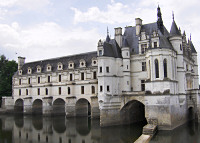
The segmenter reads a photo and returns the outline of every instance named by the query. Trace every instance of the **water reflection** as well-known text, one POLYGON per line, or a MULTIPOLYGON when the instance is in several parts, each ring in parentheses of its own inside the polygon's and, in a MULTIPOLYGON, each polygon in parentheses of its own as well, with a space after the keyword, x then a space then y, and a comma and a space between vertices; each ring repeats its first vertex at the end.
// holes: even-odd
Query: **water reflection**
POLYGON ((189 122, 177 128, 172 131, 159 131, 156 135, 151 141, 150 143, 200 143, 200 124, 197 123, 196 124, 194 120, 189 122))
POLYGON ((37 142, 44 143, 132 143, 140 136, 142 132, 142 128, 144 125, 144 123, 138 124, 127 125, 101 128, 99 119, 91 119, 86 117, 74 118, 66 118, 63 116, 50 117, 36 116, 0 116, 0 143, 39 143, 37 142))

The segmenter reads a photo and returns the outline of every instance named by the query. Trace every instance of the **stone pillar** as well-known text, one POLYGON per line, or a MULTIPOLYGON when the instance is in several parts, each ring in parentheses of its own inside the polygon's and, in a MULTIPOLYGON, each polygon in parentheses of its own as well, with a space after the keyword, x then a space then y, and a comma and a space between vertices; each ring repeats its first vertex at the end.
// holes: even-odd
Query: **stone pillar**
POLYGON ((14 111, 14 99, 11 97, 2 97, 2 106, 0 106, 4 109, 5 109, 6 112, 9 113, 14 111))
POLYGON ((100 125, 101 127, 106 126, 119 125, 121 123, 120 114, 120 109, 118 108, 112 108, 110 109, 101 109, 100 112, 100 125))
POLYGON ((44 97, 43 100, 43 106, 42 104, 43 108, 42 107, 43 111, 42 111, 44 116, 47 116, 52 115, 53 108, 52 105, 52 101, 53 97, 44 97))
POLYGON ((76 115, 76 107, 75 109, 76 103, 76 97, 74 96, 72 97, 66 97, 66 102, 65 109, 67 118, 68 117, 75 117, 76 115))
POLYGON ((92 96, 91 99, 91 118, 99 118, 100 116, 100 111, 99 107, 98 98, 97 96, 92 96))
POLYGON ((24 109, 23 110, 24 114, 28 115, 26 114, 32 114, 32 97, 26 97, 28 98, 24 98, 24 109))

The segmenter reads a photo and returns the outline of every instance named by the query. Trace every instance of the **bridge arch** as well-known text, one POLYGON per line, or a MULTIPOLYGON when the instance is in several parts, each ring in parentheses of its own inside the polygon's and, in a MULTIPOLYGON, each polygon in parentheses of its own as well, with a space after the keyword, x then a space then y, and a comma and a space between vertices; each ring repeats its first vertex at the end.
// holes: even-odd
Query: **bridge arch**
POLYGON ((20 114, 18 113, 23 113, 24 102, 23 99, 20 98, 15 101, 14 109, 14 113, 20 114))
POLYGON ((54 100, 53 105, 53 115, 65 115, 65 104, 66 104, 64 100, 61 98, 56 98, 58 99, 54 100))
POLYGON ((145 112, 145 105, 141 102, 137 100, 132 100, 128 102, 121 108, 120 112, 120 116, 122 123, 127 124, 133 123, 136 122, 140 122, 145 121, 146 123, 145 112))
POLYGON ((53 117, 53 129, 58 133, 64 133, 66 130, 66 121, 65 123, 66 120, 64 116, 61 116, 57 117, 53 117))
POLYGON ((84 98, 81 98, 77 100, 75 107, 76 112, 76 116, 91 116, 91 105, 89 101, 88 100, 84 98))
POLYGON ((42 109, 43 101, 41 99, 37 99, 33 101, 32 108, 32 113, 35 114, 42 114, 43 107, 42 109))

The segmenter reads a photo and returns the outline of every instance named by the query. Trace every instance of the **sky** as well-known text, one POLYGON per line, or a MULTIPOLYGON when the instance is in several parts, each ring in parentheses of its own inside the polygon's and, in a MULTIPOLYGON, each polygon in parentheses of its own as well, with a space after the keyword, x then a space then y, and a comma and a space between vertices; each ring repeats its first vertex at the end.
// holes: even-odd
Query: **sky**
MULTIPOLYGON (((107 34, 107 26, 112 39, 114 36, 114 28, 117 27, 135 26, 135 18, 141 18, 144 24, 156 22, 157 18, 157 8, 159 3, 162 14, 163 21, 165 26, 169 32, 172 22, 172 10, 174 13, 175 19, 177 26, 181 28, 182 33, 185 29, 187 38, 189 38, 191 33, 191 38, 198 53, 200 53, 200 42, 199 38, 200 26, 200 0, 121 0, 0 0, 0 55, 4 54, 4 55, 11 60, 17 60, 18 56, 26 57, 26 62, 36 61, 44 59, 52 58, 87 52, 93 51, 97 50, 97 43, 99 39, 105 39, 107 34)), ((200 62, 200 58, 198 58, 199 64, 200 62)))

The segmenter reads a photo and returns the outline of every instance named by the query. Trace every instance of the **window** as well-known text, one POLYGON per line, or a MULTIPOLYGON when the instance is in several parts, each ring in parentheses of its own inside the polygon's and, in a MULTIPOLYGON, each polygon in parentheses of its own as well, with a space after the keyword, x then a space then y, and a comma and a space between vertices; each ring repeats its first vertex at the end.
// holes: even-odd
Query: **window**
POLYGON ((93 61, 94 66, 96 63, 96 61, 93 61))
POLYGON ((103 90, 103 86, 100 86, 100 92, 104 91, 103 90))
POLYGON ((127 57, 128 56, 128 52, 126 52, 127 57))
POLYGON ((157 42, 154 42, 154 48, 157 48, 157 42))
POLYGON ((28 84, 32 83, 31 82, 31 79, 29 77, 28 79, 28 84))
POLYGON ((186 69, 188 72, 188 65, 186 63, 186 69))
POLYGON ((21 131, 19 131, 19 138, 21 138, 21 131))
POLYGON ((142 71, 146 71, 146 62, 142 62, 142 71))
POLYGON ((106 67, 106 72, 109 73, 109 67, 106 67))
POLYGON ((107 88, 107 92, 110 92, 110 89, 108 85, 107 88))
POLYGON ((180 43, 180 49, 182 52, 182 45, 180 43))
POLYGON ((59 87, 59 95, 61 95, 61 87, 59 87))
POLYGON ((61 82, 61 75, 59 75, 59 82, 61 82))
POLYGON ((45 88, 45 94, 48 95, 48 88, 45 88))
POLYGON ((129 81, 127 81, 127 85, 129 85, 129 81))
POLYGON ((21 79, 19 79, 19 85, 21 85, 21 79))
POLYGON ((38 77, 38 83, 40 83, 40 77, 38 77))
POLYGON ((167 60, 165 58, 163 62, 164 70, 164 78, 168 77, 167 76, 167 60))
POLYGON ((21 96, 21 89, 19 89, 19 96, 21 96))
POLYGON ((102 56, 102 50, 99 50, 99 56, 102 56))
POLYGON ((48 83, 50 83, 51 82, 50 77, 49 75, 48 77, 48 83))
POLYGON ((141 91, 145 91, 145 80, 141 80, 141 91))
POLYGON ((48 136, 46 136, 46 142, 48 143, 48 136))
POLYGON ((101 66, 99 70, 101 70, 98 72, 102 73, 102 67, 101 66))
POLYGON ((38 88, 38 95, 40 95, 40 88, 38 88))
POLYGON ((92 94, 95 94, 95 88, 96 87, 92 86, 92 94))
POLYGON ((127 64, 127 68, 128 70, 128 66, 127 64))
POLYGON ((26 89, 26 95, 28 95, 28 89, 26 89))
POLYGON ((70 95, 71 94, 70 89, 70 87, 68 87, 68 95, 70 95))
POLYGON ((72 74, 70 74, 70 81, 72 81, 73 77, 72 79, 72 74))
POLYGON ((155 72, 156 78, 159 78, 159 64, 157 59, 155 59, 155 72))
POLYGON ((81 73, 81 80, 84 80, 84 73, 81 73))
POLYGON ((81 86, 81 94, 84 94, 84 86, 81 86))
POLYGON ((96 71, 94 71, 93 74, 93 79, 97 79, 96 71))
POLYGON ((147 44, 141 44, 141 54, 144 54, 146 50, 147 46, 147 44))

